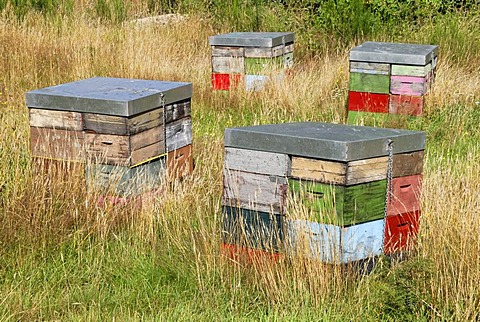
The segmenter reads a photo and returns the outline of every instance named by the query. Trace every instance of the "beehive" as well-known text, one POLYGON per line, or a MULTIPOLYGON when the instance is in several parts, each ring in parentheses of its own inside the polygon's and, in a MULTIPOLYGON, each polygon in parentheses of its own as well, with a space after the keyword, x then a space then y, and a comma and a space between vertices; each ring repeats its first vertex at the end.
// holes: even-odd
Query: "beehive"
POLYGON ((304 122, 225 129, 225 153, 223 202, 223 243, 275 253, 290 252, 296 253, 305 251, 309 257, 332 263, 345 263, 360 260, 387 252, 403 250, 408 246, 407 239, 418 230, 418 218, 408 214, 419 214, 419 196, 425 138, 425 132, 333 124, 304 122))
POLYGON ((97 77, 31 91, 26 94, 26 103, 29 109, 31 140, 31 153, 33 158, 52 160, 58 162, 76 162, 84 164, 85 177, 89 188, 124 197, 135 196, 158 188, 163 184, 166 173, 174 175, 186 173, 192 170, 191 146, 192 142, 191 121, 190 115, 192 88, 191 83, 170 82, 146 80, 97 77))
POLYGON ((350 78, 348 104, 348 123, 357 125, 366 123, 370 124, 368 120, 384 121, 390 117, 401 115, 406 116, 419 116, 423 115, 425 96, 434 80, 436 71, 438 52, 438 46, 430 45, 372 42, 366 42, 350 51, 350 78))
POLYGON ((294 34, 289 32, 236 32, 232 33, 224 34, 209 37, 209 42, 212 52, 212 88, 215 90, 230 90, 233 86, 244 85, 246 90, 252 91, 261 90, 269 80, 274 80, 281 79, 286 71, 293 66, 294 34))

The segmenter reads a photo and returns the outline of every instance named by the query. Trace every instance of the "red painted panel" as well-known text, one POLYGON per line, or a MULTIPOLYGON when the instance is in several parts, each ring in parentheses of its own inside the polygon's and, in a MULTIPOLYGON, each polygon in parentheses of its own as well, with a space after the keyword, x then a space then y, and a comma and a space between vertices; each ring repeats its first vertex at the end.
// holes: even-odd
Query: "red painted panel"
POLYGON ((281 259, 282 255, 278 253, 273 253, 262 250, 245 247, 224 243, 222 242, 220 251, 223 255, 232 260, 236 262, 252 264, 267 261, 277 262, 281 259))
POLYGON ((384 254, 390 254, 395 252, 407 250, 413 243, 418 232, 420 216, 420 211, 415 211, 391 216, 387 216, 385 225, 384 246, 384 254))
POLYGON ((229 90, 234 86, 238 85, 240 83, 242 74, 228 74, 212 73, 212 86, 213 90, 229 90))
POLYGON ((360 92, 350 91, 349 93, 348 106, 348 110, 353 111, 373 112, 382 113, 388 113, 389 105, 389 94, 380 94, 364 92, 360 92))
POLYGON ((409 212, 416 211, 420 209, 420 198, 422 175, 420 174, 418 175, 406 176, 394 178, 392 180, 392 190, 388 200, 387 211, 387 215, 394 215, 409 212))
POLYGON ((402 114, 414 116, 421 116, 423 113, 423 108, 424 100, 423 96, 399 95, 391 95, 390 98, 389 113, 394 114, 402 114))
POLYGON ((212 73, 212 86, 213 90, 229 90, 230 88, 230 79, 229 74, 226 74, 212 73))

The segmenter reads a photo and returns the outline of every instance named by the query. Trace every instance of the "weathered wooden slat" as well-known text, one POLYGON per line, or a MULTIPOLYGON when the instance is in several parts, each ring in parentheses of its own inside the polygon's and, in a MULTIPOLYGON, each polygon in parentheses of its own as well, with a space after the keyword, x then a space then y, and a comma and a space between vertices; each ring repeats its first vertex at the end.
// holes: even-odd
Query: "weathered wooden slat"
MULTIPOLYGON (((245 57, 248 58, 270 58, 279 55, 274 55, 272 47, 246 47, 245 50, 245 57)), ((276 47, 278 52, 279 48, 281 50, 285 49, 283 45, 281 45, 276 47)))
POLYGON ((133 168, 125 166, 98 164, 87 164, 86 173, 87 182, 91 190, 92 188, 103 194, 112 195, 118 195, 127 197, 134 196, 159 188, 165 183, 165 156, 133 168))
POLYGON ((289 43, 285 45, 284 55, 285 54, 292 53, 294 50, 294 43, 289 43))
POLYGON ((292 199, 294 203, 298 202, 305 206, 316 217, 313 221, 335 225, 346 226, 383 218, 385 205, 386 179, 349 186, 334 185, 309 181, 300 181, 293 179, 289 179, 289 187, 293 197, 292 199))
POLYGON ((410 212, 386 217, 384 244, 384 253, 387 254, 408 250, 409 247, 413 245, 414 241, 419 229, 420 211, 413 211, 415 212, 410 212))
POLYGON ((127 135, 132 135, 152 128, 163 124, 163 108, 159 108, 149 112, 140 114, 134 117, 129 118, 118 116, 106 115, 90 113, 84 113, 83 117, 84 119, 84 127, 85 131, 100 134, 127 135))
POLYGON ((392 183, 392 190, 388 200, 387 215, 394 215, 409 212, 420 210, 420 199, 422 176, 421 174, 417 175, 408 176, 393 178, 392 183))
POLYGON ((167 154, 167 170, 170 177, 176 178, 180 178, 186 175, 191 174, 193 170, 193 166, 192 145, 190 144, 179 149, 171 151, 167 154))
POLYGON ((289 173, 291 160, 288 155, 283 154, 235 148, 225 147, 225 168, 232 170, 238 170, 248 172, 278 176, 287 176, 289 173))
POLYGON ((241 73, 241 74, 245 73, 245 62, 243 57, 215 57, 215 55, 212 59, 212 72, 217 73, 241 73))
POLYGON ((223 220, 222 238, 225 243, 245 246, 257 249, 272 251, 278 251, 283 248, 284 238, 284 216, 234 207, 223 206, 223 220))
POLYGON ((165 123, 170 123, 185 117, 190 116, 191 110, 191 101, 189 100, 185 100, 187 101, 184 101, 165 106, 165 123))
POLYGON ((287 187, 286 178, 251 173, 233 170, 224 169, 223 176, 224 185, 223 192, 223 205, 227 206, 236 207, 270 213, 283 214, 285 203, 287 187))
POLYGON ((33 157, 40 157, 70 161, 85 161, 85 155, 84 144, 85 142, 84 133, 80 131, 74 131, 55 129, 34 127, 30 127, 31 142, 31 153, 33 157))
POLYGON ((284 62, 283 67, 289 69, 287 68, 292 68, 294 64, 294 57, 293 52, 289 52, 291 53, 288 53, 283 56, 284 60, 284 62))
POLYGON ((424 96, 399 95, 395 95, 391 94, 390 97, 389 109, 389 113, 394 114, 400 114, 416 116, 420 116, 423 114, 424 96))
POLYGON ((361 92, 349 91, 348 106, 348 110, 351 111, 375 112, 378 113, 388 113, 389 109, 390 94, 381 94, 365 92, 361 92))
POLYGON ((393 177, 401 177, 415 175, 423 173, 423 164, 424 152, 422 149, 421 151, 417 151, 409 153, 397 154, 393 155, 393 177))
POLYGON ((336 162, 292 156, 291 175, 292 177, 301 179, 318 181, 323 183, 344 184, 346 179, 347 163, 336 162))
POLYGON ((244 55, 244 47, 223 46, 211 46, 212 54, 212 56, 225 57, 243 57, 244 55))
POLYGON ((130 142, 128 136, 106 134, 86 133, 85 136, 85 144, 87 156, 89 160, 94 163, 100 163, 112 165, 117 165, 128 166, 132 165, 130 158, 130 142))
POLYGON ((425 66, 402 65, 396 65, 394 63, 391 67, 391 75, 398 76, 408 76, 425 77, 429 74, 432 69, 432 64, 430 63, 425 66))
POLYGON ((160 107, 156 109, 149 112, 143 113, 131 118, 127 119, 127 135, 134 135, 153 128, 158 127, 163 125, 163 112, 164 114, 163 108, 160 107))
MULTIPOLYGON (((163 126, 158 126, 148 130, 138 133, 134 135, 130 136, 130 151, 134 151, 159 142, 164 142, 164 130, 163 126)), ((158 154, 165 153, 164 149, 158 154)), ((152 157, 154 156, 149 156, 152 157)))
POLYGON ((294 43, 287 44, 281 44, 277 46, 271 47, 245 47, 245 57, 250 58, 270 58, 275 57, 282 56, 286 54, 293 53, 294 47, 294 43))
POLYGON ((378 157, 369 159, 354 161, 348 163, 345 185, 350 185, 373 181, 381 180, 386 179, 387 175, 388 167, 388 157, 378 157))
POLYGON ((66 130, 75 131, 83 131, 82 113, 62 111, 41 109, 33 108, 29 108, 29 118, 30 126, 34 127, 66 130))
POLYGON ((97 114, 91 113, 84 113, 84 127, 86 131, 103 134, 128 135, 128 127, 126 123, 127 119, 124 117, 108 115, 97 114))
POLYGON ((166 125, 165 139, 166 143, 166 152, 170 152, 177 149, 181 148, 192 143, 192 125, 190 116, 167 124, 166 125))
POLYGON ((390 64, 381 63, 365 62, 350 61, 350 72, 359 73, 375 74, 384 75, 390 75, 390 64))
POLYGON ((86 133, 86 147, 89 157, 99 163, 104 163, 112 165, 132 166, 136 164, 141 163, 149 159, 165 153, 165 146, 163 126, 158 126, 130 136, 106 134, 86 133))
POLYGON ((353 161, 346 163, 314 159, 310 159, 292 156, 292 177, 301 179, 312 180, 324 183, 328 183, 344 185, 352 185, 367 182, 385 179, 388 166, 388 157, 382 157, 353 161))
POLYGON ((425 77, 398 76, 397 76, 391 76, 390 92, 393 94, 406 95, 416 96, 420 96, 424 95, 427 91, 428 85, 428 79, 425 77))
POLYGON ((350 91, 361 92, 366 92, 384 94, 388 94, 390 90, 390 76, 386 75, 382 75, 361 73, 350 73, 350 83, 349 87, 350 91))
POLYGON ((153 144, 139 148, 135 150, 131 151, 131 155, 129 164, 133 166, 133 165, 137 165, 145 162, 145 161, 158 156, 164 154, 165 148, 164 141, 160 141, 153 144))

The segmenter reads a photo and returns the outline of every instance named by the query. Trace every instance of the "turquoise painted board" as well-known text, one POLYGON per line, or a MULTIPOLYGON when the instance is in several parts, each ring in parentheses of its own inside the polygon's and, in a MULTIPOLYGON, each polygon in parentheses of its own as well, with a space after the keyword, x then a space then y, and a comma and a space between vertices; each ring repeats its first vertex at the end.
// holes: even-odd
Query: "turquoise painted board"
POLYGON ((283 248, 284 238, 284 216, 227 206, 223 206, 223 221, 222 238, 224 243, 242 246, 276 252, 283 248))

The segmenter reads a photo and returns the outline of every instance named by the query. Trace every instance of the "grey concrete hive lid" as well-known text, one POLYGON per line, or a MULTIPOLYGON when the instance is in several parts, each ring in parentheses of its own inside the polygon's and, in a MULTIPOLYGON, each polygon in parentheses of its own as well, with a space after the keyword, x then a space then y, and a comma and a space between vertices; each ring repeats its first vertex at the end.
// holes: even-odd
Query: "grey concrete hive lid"
POLYGON ((372 42, 368 41, 354 48, 350 52, 350 61, 359 61, 385 63, 398 64, 417 65, 426 66, 431 60, 438 55, 438 45, 432 45, 410 44, 398 43, 372 42))
POLYGON ((172 82, 118 78, 96 77, 26 92, 26 105, 30 108, 37 108, 66 111, 70 111, 111 115, 127 117, 153 110, 162 106, 162 97, 166 105, 192 97, 192 84, 183 82, 172 82))
POLYGON ((294 40, 294 33, 290 32, 235 32, 233 33, 223 34, 209 37, 209 44, 212 46, 228 46, 251 47, 272 47, 293 42, 294 40))
POLYGON ((425 132, 357 126, 338 124, 306 122, 300 123, 290 123, 230 128, 225 129, 225 146, 239 148, 286 154, 321 159, 345 162, 388 155, 388 146, 389 140, 393 140, 393 150, 394 154, 424 150, 426 137, 425 132))

